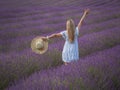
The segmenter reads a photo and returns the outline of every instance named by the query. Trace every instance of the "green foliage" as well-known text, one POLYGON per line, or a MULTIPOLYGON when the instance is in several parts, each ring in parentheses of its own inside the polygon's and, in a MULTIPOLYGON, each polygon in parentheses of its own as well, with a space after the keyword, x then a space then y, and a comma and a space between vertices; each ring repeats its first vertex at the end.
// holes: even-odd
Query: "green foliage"
MULTIPOLYGON (((94 81, 96 85, 98 88, 98 89, 103 90, 104 90, 108 87, 106 87, 107 81, 109 78, 105 78, 104 76, 104 72, 101 70, 95 67, 91 66, 90 66, 87 71, 90 76, 92 81, 94 81)), ((91 88, 94 90, 94 87, 91 88)))
POLYGON ((70 82, 69 86, 70 90, 78 90, 78 88, 81 90, 86 90, 86 88, 84 84, 83 79, 82 77, 78 78, 74 78, 76 79, 72 82, 70 82))
POLYGON ((117 76, 113 76, 111 79, 113 83, 113 84, 116 89, 117 90, 120 88, 120 81, 118 77, 117 76))
POLYGON ((10 83, 8 78, 6 77, 0 77, 0 90, 4 90, 5 88, 6 87, 7 87, 9 83, 10 83))
POLYGON ((59 50, 55 49, 54 48, 51 54, 51 50, 49 53, 48 51, 47 57, 48 57, 53 61, 49 63, 51 63, 51 66, 57 66, 62 64, 61 52, 59 50))

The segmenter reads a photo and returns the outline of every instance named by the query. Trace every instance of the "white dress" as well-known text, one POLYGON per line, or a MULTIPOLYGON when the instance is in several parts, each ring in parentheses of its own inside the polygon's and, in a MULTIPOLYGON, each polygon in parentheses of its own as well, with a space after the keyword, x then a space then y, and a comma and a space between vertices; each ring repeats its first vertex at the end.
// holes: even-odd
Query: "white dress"
POLYGON ((78 40, 79 32, 78 27, 76 27, 75 32, 75 37, 73 42, 71 43, 69 42, 68 35, 66 30, 59 33, 63 34, 62 35, 62 36, 65 40, 65 42, 62 53, 62 59, 64 62, 68 62, 75 61, 79 60, 79 53, 78 44, 78 40))

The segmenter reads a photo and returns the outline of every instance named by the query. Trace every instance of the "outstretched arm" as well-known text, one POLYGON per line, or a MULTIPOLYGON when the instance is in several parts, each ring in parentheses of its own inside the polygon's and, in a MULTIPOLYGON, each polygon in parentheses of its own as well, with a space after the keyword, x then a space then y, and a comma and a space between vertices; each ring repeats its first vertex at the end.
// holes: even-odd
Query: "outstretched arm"
POLYGON ((49 36, 46 37, 49 39, 59 37, 63 36, 59 33, 56 34, 53 34, 49 36))
POLYGON ((51 35, 46 37, 42 37, 43 40, 48 40, 54 38, 61 37, 63 36, 59 33, 55 33, 57 34, 53 34, 51 35))
POLYGON ((78 28, 79 30, 82 24, 84 19, 88 13, 89 11, 89 9, 86 9, 84 12, 84 13, 78 24, 78 28))

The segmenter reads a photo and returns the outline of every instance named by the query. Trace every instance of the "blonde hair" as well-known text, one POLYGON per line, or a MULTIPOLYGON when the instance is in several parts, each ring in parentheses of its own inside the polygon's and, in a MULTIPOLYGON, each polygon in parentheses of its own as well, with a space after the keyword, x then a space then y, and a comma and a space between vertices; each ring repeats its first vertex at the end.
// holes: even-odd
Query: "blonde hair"
POLYGON ((72 43, 74 40, 75 27, 74 21, 72 19, 68 19, 66 24, 66 28, 68 33, 69 42, 72 43))

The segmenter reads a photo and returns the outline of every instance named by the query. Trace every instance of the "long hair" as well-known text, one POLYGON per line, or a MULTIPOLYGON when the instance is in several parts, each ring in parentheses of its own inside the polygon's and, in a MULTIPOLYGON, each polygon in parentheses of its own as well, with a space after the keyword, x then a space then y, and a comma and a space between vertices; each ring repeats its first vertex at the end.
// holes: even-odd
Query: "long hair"
POLYGON ((66 25, 67 30, 68 34, 69 41, 71 44, 74 40, 74 38, 75 34, 74 36, 75 30, 75 25, 73 20, 72 19, 68 19, 66 25))

